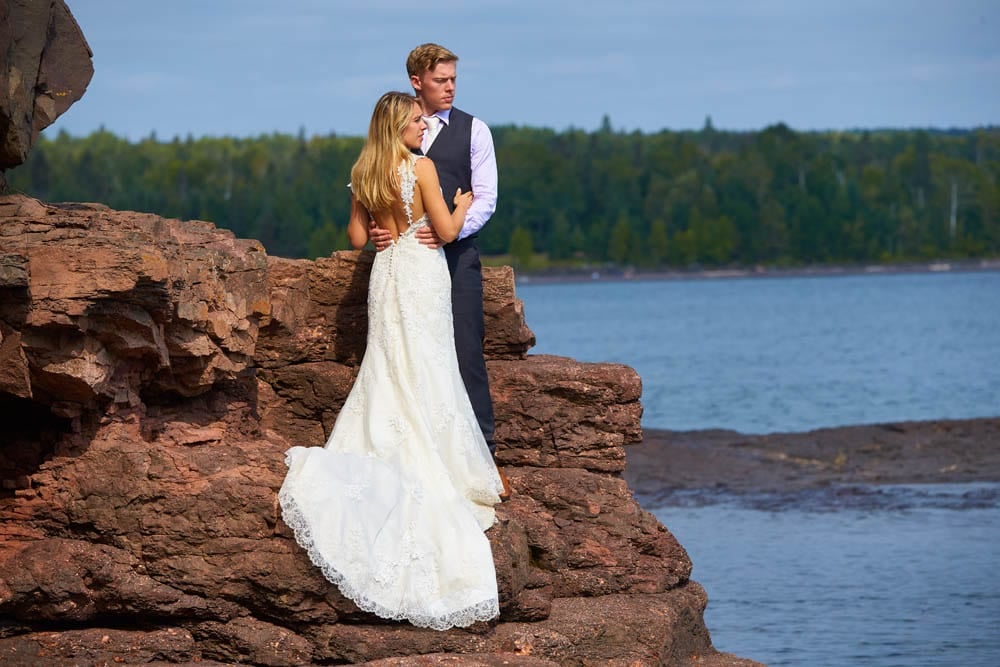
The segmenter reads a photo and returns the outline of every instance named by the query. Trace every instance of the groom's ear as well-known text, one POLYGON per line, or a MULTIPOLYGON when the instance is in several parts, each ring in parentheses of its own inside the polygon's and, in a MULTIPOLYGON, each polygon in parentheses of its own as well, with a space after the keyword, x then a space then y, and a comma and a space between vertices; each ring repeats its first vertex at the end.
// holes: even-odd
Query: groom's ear
POLYGON ((422 85, 420 76, 416 75, 410 75, 410 81, 411 85, 414 90, 420 92, 422 85))

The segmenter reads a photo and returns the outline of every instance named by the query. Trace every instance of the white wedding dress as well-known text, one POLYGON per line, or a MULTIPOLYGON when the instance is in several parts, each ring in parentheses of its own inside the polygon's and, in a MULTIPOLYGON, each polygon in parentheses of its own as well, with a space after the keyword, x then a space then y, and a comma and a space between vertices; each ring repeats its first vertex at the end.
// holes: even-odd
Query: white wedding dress
POLYGON ((454 344, 451 303, 451 282, 443 250, 432 250, 418 242, 413 232, 428 223, 426 216, 412 222, 415 156, 399 165, 401 192, 410 226, 389 248, 377 253, 371 270, 368 303, 369 329, 365 354, 356 380, 324 448, 294 446, 285 453, 289 470, 278 495, 284 519, 316 567, 360 608, 386 618, 441 630, 499 616, 497 585, 491 547, 483 531, 491 526, 502 485, 460 376, 454 344))

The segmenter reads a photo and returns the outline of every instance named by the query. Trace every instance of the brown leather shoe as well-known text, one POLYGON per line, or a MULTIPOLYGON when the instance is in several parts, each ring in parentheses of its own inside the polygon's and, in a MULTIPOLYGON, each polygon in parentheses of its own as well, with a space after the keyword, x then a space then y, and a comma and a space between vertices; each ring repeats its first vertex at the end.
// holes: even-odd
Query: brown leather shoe
POLYGON ((509 499, 511 494, 511 488, 508 480, 502 469, 498 465, 497 469, 503 488, 503 492, 499 494, 501 502, 505 501, 509 499))

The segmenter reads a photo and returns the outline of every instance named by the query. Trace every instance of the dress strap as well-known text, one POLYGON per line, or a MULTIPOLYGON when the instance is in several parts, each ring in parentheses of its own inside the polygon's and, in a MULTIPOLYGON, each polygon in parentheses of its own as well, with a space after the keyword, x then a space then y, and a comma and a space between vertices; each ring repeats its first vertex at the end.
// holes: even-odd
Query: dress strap
POLYGON ((415 163, 420 156, 410 154, 408 158, 401 161, 398 168, 401 196, 407 217, 408 224, 412 226, 413 222, 412 215, 412 206, 414 199, 414 186, 416 182, 415 163))

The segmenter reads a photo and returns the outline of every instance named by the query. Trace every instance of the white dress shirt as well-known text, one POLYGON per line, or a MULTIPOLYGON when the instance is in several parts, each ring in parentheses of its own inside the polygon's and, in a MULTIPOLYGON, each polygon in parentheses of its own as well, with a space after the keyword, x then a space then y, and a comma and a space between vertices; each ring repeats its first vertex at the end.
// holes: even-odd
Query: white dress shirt
MULTIPOLYGON (((474 200, 466 214, 464 223, 457 240, 465 238, 480 231, 495 211, 498 193, 498 178, 494 144, 491 133, 487 125, 474 116, 472 122, 470 147, 471 183, 474 200)), ((444 126, 448 124, 450 109, 437 111, 434 115, 444 126)), ((425 136, 426 147, 425 154, 437 136, 436 132, 433 137, 425 136)), ((447 199, 450 193, 443 193, 447 199)), ((427 135, 431 135, 429 126, 427 135)))

